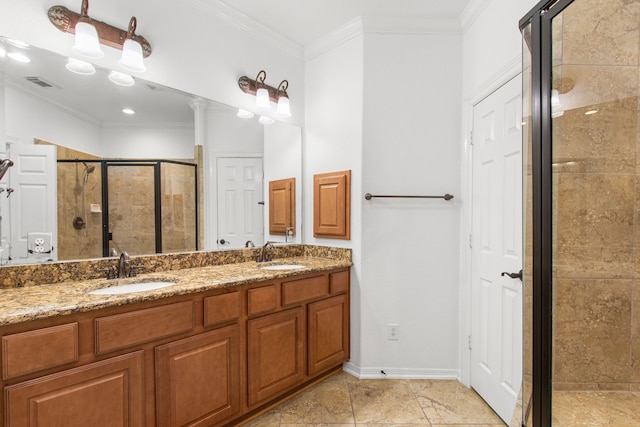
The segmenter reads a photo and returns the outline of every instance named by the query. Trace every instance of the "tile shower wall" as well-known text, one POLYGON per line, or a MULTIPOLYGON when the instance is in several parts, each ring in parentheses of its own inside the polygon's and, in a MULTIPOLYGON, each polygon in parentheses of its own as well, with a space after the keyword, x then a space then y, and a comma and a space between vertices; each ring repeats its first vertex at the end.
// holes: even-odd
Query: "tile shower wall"
POLYGON ((555 390, 640 390, 640 251, 635 248, 640 239, 640 148, 639 101, 640 1, 608 0, 577 0, 553 21, 554 88, 560 93, 560 105, 555 108, 557 114, 565 113, 553 120, 554 274, 554 305, 553 380, 555 390))
POLYGON ((194 190, 195 186, 196 172, 193 167, 168 163, 162 163, 161 168, 162 220, 162 253, 179 252, 196 249, 196 203, 194 190))
MULTIPOLYGON (((57 200, 58 220, 58 260, 69 260, 102 257, 102 214, 90 212, 90 204, 96 204, 101 205, 101 196, 100 163, 87 163, 95 166, 95 171, 88 176, 86 190, 86 209, 85 228, 80 230, 75 229, 73 225, 74 217, 82 217, 82 192, 83 176, 85 168, 82 163, 57 163, 57 188, 58 196, 57 200)), ((101 160, 97 157, 61 146, 57 146, 57 159, 101 160)), ((48 144, 42 140, 35 143, 48 144)))

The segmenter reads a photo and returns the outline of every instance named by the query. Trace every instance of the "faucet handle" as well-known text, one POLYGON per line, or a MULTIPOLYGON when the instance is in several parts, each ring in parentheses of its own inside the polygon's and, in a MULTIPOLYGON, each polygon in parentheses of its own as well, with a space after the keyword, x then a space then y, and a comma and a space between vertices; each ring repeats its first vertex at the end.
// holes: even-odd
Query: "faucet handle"
POLYGON ((137 273, 136 274, 136 270, 141 270, 145 269, 145 266, 143 265, 131 265, 129 269, 129 277, 136 277, 137 273))
POLYGON ((115 267, 111 266, 110 267, 101 269, 98 269, 99 272, 103 272, 106 273, 106 277, 108 280, 115 279, 116 275, 116 272, 115 267))

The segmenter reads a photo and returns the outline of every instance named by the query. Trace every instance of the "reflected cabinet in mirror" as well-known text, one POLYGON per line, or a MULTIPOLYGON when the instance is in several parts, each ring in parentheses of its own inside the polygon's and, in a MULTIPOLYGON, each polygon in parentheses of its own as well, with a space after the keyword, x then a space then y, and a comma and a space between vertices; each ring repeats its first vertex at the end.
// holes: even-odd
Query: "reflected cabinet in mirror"
POLYGON ((85 259, 116 255, 125 250, 131 255, 239 248, 251 243, 257 246, 268 240, 299 243, 301 196, 298 189, 292 192, 290 227, 296 230, 294 236, 270 232, 268 226, 269 201, 266 192, 269 181, 286 177, 301 178, 301 131, 298 127, 279 122, 264 126, 255 118, 242 120, 230 106, 134 77, 132 85, 125 85, 108 70, 94 65, 92 73, 80 74, 69 71, 68 58, 46 50, 22 46, 0 36, 0 80, 0 132, 5 138, 0 144, 0 160, 10 159, 12 163, 0 181, 0 265, 85 259))

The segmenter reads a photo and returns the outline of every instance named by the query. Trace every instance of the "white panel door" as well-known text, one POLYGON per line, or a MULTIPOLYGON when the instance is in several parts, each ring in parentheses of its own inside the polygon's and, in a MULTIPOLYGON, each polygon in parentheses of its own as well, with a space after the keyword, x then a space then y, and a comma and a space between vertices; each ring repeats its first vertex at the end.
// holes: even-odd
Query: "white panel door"
POLYGON ((473 118, 473 208, 472 239, 472 290, 471 385, 508 425, 514 412, 522 378, 522 281, 500 273, 519 273, 522 267, 522 236, 521 77, 517 76, 474 107, 473 118))
POLYGON ((9 169, 10 177, 10 187, 14 190, 10 197, 11 232, 10 243, 10 254, 13 259, 25 258, 29 256, 27 245, 27 233, 42 232, 52 234, 52 242, 53 250, 48 259, 57 260, 57 178, 56 147, 51 145, 19 144, 12 144, 10 148, 10 156, 15 165, 9 169))
POLYGON ((262 158, 217 158, 217 203, 218 233, 217 240, 219 248, 226 248, 233 249, 245 247, 246 242, 250 240, 257 246, 262 245, 264 237, 263 213, 264 209, 263 190, 263 177, 262 158))

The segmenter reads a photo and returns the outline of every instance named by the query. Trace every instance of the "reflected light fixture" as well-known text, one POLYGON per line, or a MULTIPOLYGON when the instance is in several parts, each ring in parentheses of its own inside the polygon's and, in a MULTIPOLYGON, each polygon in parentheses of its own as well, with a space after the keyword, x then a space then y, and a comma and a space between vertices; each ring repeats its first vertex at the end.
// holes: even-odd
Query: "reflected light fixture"
POLYGON ((272 103, 277 104, 277 108, 275 114, 280 117, 291 117, 288 93, 287 95, 288 84, 288 80, 283 80, 280 84, 277 89, 265 83, 266 75, 265 71, 261 70, 258 74, 255 80, 244 76, 240 77, 238 81, 238 85, 243 92, 256 96, 256 108, 262 110, 267 110, 272 108, 272 103))
POLYGON ((91 19, 88 14, 88 0, 82 0, 81 13, 76 13, 61 5, 52 6, 48 11, 48 18, 54 26, 63 32, 75 34, 75 42, 73 46, 73 51, 90 58, 102 58, 104 54, 100 45, 104 45, 124 51, 120 61, 121 65, 131 71, 141 72, 145 70, 142 58, 150 55, 152 50, 148 41, 142 36, 135 34, 137 23, 136 17, 132 17, 127 31, 123 30, 100 21, 91 19))
POLYGON ((254 117, 254 113, 250 111, 248 111, 244 109, 238 109, 237 116, 241 118, 250 118, 254 117))
POLYGON ((133 77, 127 74, 114 70, 109 73, 108 79, 112 82, 118 85, 123 86, 133 86, 135 82, 133 77))
POLYGON ((121 111, 125 114, 130 115, 134 115, 136 111, 130 108, 123 108, 121 111))
POLYGON ((272 124, 276 121, 272 118, 267 116, 260 116, 259 121, 262 124, 267 125, 272 124))
POLYGON ((70 57, 67 62, 65 66, 68 70, 77 74, 84 75, 92 75, 96 72, 95 68, 91 63, 78 59, 70 57))
POLYGON ((586 115, 592 115, 597 113, 598 111, 599 110, 593 108, 589 110, 584 113, 586 115))

